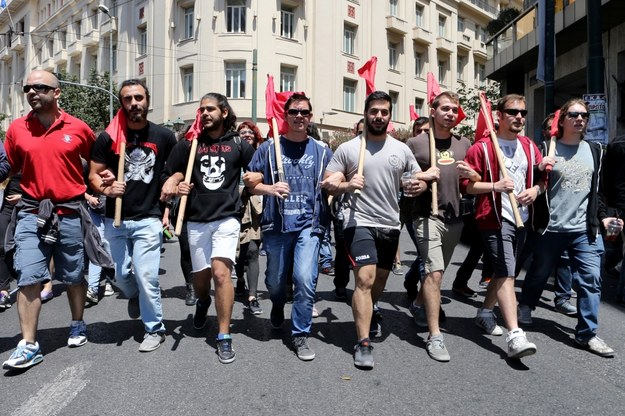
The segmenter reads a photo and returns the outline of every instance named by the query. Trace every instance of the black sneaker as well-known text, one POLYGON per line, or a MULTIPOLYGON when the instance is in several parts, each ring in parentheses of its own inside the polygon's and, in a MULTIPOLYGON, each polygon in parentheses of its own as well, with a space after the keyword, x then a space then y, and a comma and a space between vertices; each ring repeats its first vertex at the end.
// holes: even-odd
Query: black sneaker
POLYGON ((206 302, 205 302, 197 298, 196 305, 196 310, 193 319, 193 324, 195 329, 202 329, 206 325, 207 319, 207 313, 212 301, 211 297, 209 296, 206 302))
POLYGON ((332 292, 337 300, 346 300, 347 298, 347 293, 346 288, 342 287, 336 287, 334 291, 332 292))
POLYGON ((284 306, 278 306, 274 304, 272 307, 270 314, 270 319, 273 329, 280 329, 284 321, 284 306))
POLYGON ((217 349, 216 352, 218 356, 219 361, 224 364, 230 363, 234 361, 236 356, 234 349, 232 347, 232 338, 228 335, 225 339, 216 341, 217 345, 217 349))
POLYGON ((257 298, 254 298, 248 301, 248 309, 250 313, 254 315, 258 315, 262 314, 263 311, 259 303, 257 298))
POLYGON ((2 310, 7 309, 12 307, 11 298, 10 300, 10 295, 0 294, 0 310, 2 310))
POLYGON ((296 353, 298 358, 303 361, 312 361, 315 357, 315 353, 313 349, 309 346, 308 341, 308 337, 304 335, 300 336, 294 336, 292 340, 293 349, 294 349, 296 353))
POLYGON ((137 297, 131 298, 128 301, 127 310, 128 314, 131 319, 138 319, 140 316, 140 308, 138 296, 137 297))
POLYGON ((247 295, 248 294, 248 290, 247 288, 244 280, 237 280, 235 291, 235 295, 239 297, 242 297, 247 295))
POLYGON ((372 369, 374 366, 374 362, 372 354, 373 347, 368 339, 364 339, 354 346, 354 365, 359 368, 366 369, 372 369))
POLYGON ((192 306, 196 304, 197 299, 195 295, 194 289, 192 284, 187 284, 186 286, 185 305, 190 306, 192 306))

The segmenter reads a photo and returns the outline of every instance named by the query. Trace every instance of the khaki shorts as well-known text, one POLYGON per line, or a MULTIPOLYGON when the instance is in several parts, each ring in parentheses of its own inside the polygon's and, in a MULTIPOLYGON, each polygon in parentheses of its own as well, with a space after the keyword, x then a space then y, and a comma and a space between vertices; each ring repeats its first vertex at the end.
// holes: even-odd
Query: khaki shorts
POLYGON ((431 217, 425 218, 420 217, 414 220, 413 224, 417 241, 419 252, 423 256, 426 275, 435 271, 444 271, 449 264, 455 248, 459 244, 463 224, 462 222, 451 224, 446 224, 439 219, 431 217))

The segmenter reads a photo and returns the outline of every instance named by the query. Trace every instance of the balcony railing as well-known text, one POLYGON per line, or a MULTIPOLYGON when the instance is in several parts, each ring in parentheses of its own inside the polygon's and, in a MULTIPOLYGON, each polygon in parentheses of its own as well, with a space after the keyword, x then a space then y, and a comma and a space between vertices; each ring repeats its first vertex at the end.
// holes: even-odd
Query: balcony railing
POLYGON ((496 7, 490 6, 486 0, 468 0, 470 3, 486 11, 491 14, 496 15, 497 15, 498 11, 496 7))

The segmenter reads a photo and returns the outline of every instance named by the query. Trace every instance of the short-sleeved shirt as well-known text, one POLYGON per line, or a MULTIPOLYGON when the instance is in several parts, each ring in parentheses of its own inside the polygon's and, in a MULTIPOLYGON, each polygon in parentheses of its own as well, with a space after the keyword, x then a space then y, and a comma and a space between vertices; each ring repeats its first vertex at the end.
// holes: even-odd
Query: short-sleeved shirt
MULTIPOLYGON (((149 121, 147 126, 140 130, 127 129, 127 139, 123 180, 127 183, 122 203, 122 219, 137 220, 145 218, 162 216, 162 211, 159 201, 162 183, 165 177, 164 167, 167 159, 176 142, 173 132, 149 121)), ((98 137, 92 151, 92 161, 104 164, 116 174, 119 157, 112 149, 112 140, 108 133, 103 132, 98 137)), ((107 198, 106 207, 106 217, 114 218, 115 198, 107 198)))
MULTIPOLYGON (((365 179, 365 185, 358 197, 351 193, 347 193, 343 199, 344 228, 357 226, 400 229, 398 196, 400 187, 400 179, 403 172, 421 171, 413 154, 405 144, 388 135, 384 141, 367 140, 363 172, 365 179)), ((342 172, 348 181, 357 173, 361 136, 357 137, 340 145, 336 151, 326 170, 328 173, 342 172)))
POLYGON ((90 152, 96 136, 86 123, 62 111, 60 117, 48 128, 43 126, 32 110, 27 116, 15 120, 8 128, 5 145, 7 156, 13 172, 22 171, 21 188, 27 195, 36 200, 50 199, 54 203, 67 201, 78 198, 86 192, 86 186, 83 176, 83 167, 81 158, 90 160, 90 152))
MULTIPOLYGON (((504 164, 508 175, 514 182, 514 195, 518 195, 526 189, 528 166, 528 161, 524 151, 518 139, 510 140, 499 138, 498 142, 502 151, 504 164)), ((502 205, 502 214, 505 219, 514 224, 515 220, 510 198, 505 197, 501 199, 502 205)), ((529 216, 528 206, 518 204, 518 208, 521 219, 524 223, 528 220, 529 216)), ((500 179, 503 178, 503 172, 500 170, 500 179)))

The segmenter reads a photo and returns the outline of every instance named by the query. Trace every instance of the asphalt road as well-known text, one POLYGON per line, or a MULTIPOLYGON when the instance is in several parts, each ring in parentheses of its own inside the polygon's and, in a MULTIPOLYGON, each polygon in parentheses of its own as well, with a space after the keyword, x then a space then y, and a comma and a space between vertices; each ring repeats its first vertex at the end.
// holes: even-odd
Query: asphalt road
MULTIPOLYGON (((185 306, 183 279, 178 267, 178 243, 167 242, 161 263, 164 311, 168 337, 159 349, 150 353, 137 352, 143 333, 141 321, 128 319, 125 300, 112 295, 85 312, 90 342, 81 348, 69 349, 66 344, 70 316, 63 286, 55 282, 55 298, 43 306, 38 335, 45 357, 44 362, 22 373, 3 372, 0 378, 0 413, 7 415, 158 415, 380 414, 385 415, 573 415, 622 414, 625 405, 624 324, 625 310, 611 303, 616 280, 606 276, 600 318, 600 336, 617 351, 617 358, 601 358, 573 347, 572 335, 576 320, 552 311, 552 293, 545 290, 543 306, 534 313, 535 326, 528 331, 528 338, 538 346, 537 354, 517 362, 506 359, 505 337, 484 336, 472 321, 482 296, 467 300, 452 296, 451 282, 468 249, 459 245, 443 284, 443 305, 448 318, 444 326, 446 344, 452 358, 448 364, 431 361, 424 348, 427 332, 418 332, 409 314, 401 277, 391 275, 380 305, 384 313, 383 338, 374 345, 375 368, 369 372, 354 368, 351 353, 356 337, 349 304, 333 300, 331 277, 320 275, 317 307, 322 315, 314 321, 311 343, 318 356, 311 362, 301 362, 289 348, 288 320, 282 331, 273 331, 269 322, 270 300, 260 299, 265 313, 257 317, 246 313, 240 300, 235 303, 232 326, 237 361, 228 365, 219 364, 215 352, 216 320, 214 306, 210 308, 208 330, 195 331, 191 322, 194 307, 185 306)), ((20 339, 17 312, 15 307, 0 314, 0 359, 4 361, 20 339)), ((405 271, 415 255, 405 231, 401 243, 405 271)), ((469 285, 477 289, 478 270, 469 285)), ((267 293, 261 281, 261 295, 267 293)))

